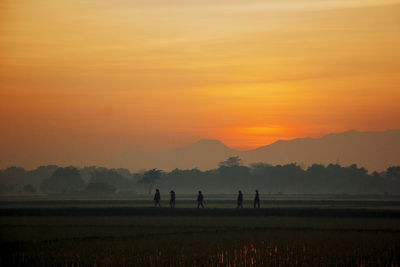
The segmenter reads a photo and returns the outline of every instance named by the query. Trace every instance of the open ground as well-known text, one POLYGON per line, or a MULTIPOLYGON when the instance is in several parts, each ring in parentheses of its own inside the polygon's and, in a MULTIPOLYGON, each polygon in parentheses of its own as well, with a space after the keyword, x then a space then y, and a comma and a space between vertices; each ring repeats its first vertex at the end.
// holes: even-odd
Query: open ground
POLYGON ((145 196, 132 199, 81 199, 76 197, 54 198, 48 197, 29 199, 6 198, 1 201, 0 222, 2 254, 1 259, 1 266, 99 265, 104 266, 288 266, 333 265, 400 266, 400 259, 397 253, 400 249, 400 211, 399 199, 394 197, 354 196, 263 196, 262 209, 250 209, 251 201, 245 202, 245 209, 236 209, 231 195, 209 196, 205 209, 196 209, 191 195, 182 198, 175 209, 167 208, 167 202, 162 203, 164 207, 155 209, 145 196))

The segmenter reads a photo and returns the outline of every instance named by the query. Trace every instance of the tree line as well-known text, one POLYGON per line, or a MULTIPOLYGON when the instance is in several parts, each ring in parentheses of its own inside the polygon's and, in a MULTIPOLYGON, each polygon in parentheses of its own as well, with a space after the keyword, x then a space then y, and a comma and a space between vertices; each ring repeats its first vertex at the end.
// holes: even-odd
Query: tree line
POLYGON ((112 169, 94 166, 81 168, 73 167, 59 167, 54 165, 44 166, 28 171, 20 167, 11 167, 0 171, 0 191, 1 195, 10 194, 63 194, 112 195, 151 194, 156 187, 165 192, 172 190, 182 193, 194 194, 200 190, 212 194, 235 193, 239 189, 245 192, 252 192, 256 189, 263 193, 280 194, 400 194, 400 166, 393 166, 382 172, 376 172, 368 173, 366 169, 356 165, 344 166, 337 164, 322 165, 317 163, 304 169, 295 163, 290 164, 273 166, 265 163, 257 163, 247 166, 241 165, 239 157, 232 157, 219 164, 218 168, 204 171, 197 169, 164 171, 157 169, 146 170, 133 173, 126 169, 112 169))

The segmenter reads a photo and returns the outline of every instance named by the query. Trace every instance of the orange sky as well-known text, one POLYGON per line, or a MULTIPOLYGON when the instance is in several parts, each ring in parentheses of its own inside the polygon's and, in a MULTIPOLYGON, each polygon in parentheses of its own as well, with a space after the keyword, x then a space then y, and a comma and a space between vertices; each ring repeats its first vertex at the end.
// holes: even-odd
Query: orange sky
POLYGON ((2 0, 0 6, 0 168, 12 165, 32 166, 51 163, 80 164, 104 163, 104 158, 132 149, 164 150, 194 142, 201 138, 215 138, 234 148, 249 149, 281 139, 309 136, 317 137, 327 133, 354 129, 363 131, 400 128, 400 0, 310 0, 257 0, 253 1, 225 0, 170 0, 91 0, 87 1, 61 0, 2 0))

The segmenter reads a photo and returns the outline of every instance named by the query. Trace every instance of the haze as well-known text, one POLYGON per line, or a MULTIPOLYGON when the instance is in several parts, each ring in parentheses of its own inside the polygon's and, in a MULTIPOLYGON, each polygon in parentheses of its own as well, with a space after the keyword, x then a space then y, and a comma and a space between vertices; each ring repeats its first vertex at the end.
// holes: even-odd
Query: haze
POLYGON ((107 158, 132 150, 165 150, 189 144, 203 138, 219 139, 228 146, 240 150, 252 149, 278 140, 302 137, 320 137, 326 134, 354 129, 361 131, 380 131, 397 128, 400 124, 400 1, 371 0, 355 1, 304 1, 300 0, 250 1, 225 0, 219 1, 148 1, 102 0, 80 1, 52 0, 20 1, 2 0, 0 6, 0 168, 15 165, 34 167, 39 163, 74 164, 107 164, 107 158))

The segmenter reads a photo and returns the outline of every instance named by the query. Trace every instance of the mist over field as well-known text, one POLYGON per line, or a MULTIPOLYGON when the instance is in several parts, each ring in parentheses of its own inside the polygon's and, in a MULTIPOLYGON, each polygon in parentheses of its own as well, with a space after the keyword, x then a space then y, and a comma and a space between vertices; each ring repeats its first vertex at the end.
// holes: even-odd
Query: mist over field
POLYGON ((152 194, 155 186, 166 192, 173 189, 181 193, 193 193, 201 189, 213 194, 234 193, 238 190, 253 192, 256 188, 265 193, 286 194, 400 194, 400 161, 400 130, 392 130, 382 132, 363 132, 349 131, 344 133, 332 134, 317 139, 309 138, 282 141, 250 151, 237 151, 229 148, 217 140, 201 140, 195 144, 162 153, 135 152, 124 155, 124 162, 119 165, 132 168, 108 168, 101 166, 79 166, 62 168, 56 165, 43 166, 28 171, 21 167, 11 167, 0 170, 1 194, 35 194, 39 193, 60 194, 81 194, 85 195, 108 194, 146 194, 146 187, 151 186, 147 193, 152 194), (147 182, 142 182, 147 172, 151 173, 152 169, 160 171, 147 182))
POLYGON ((175 169, 171 171, 165 171, 154 169, 133 173, 126 169, 109 169, 102 167, 59 167, 54 165, 44 166, 28 171, 20 167, 11 167, 0 171, 0 193, 5 196, 10 195, 34 196, 42 194, 108 197, 116 196, 133 197, 137 195, 151 195, 157 187, 166 196, 170 190, 174 190, 179 194, 195 194, 199 189, 208 194, 235 194, 239 189, 248 194, 252 194, 256 188, 264 194, 359 194, 363 195, 374 194, 381 195, 400 194, 400 166, 393 166, 384 171, 368 173, 366 169, 353 164, 345 167, 338 164, 323 165, 319 164, 314 164, 304 169, 300 166, 294 163, 282 165, 271 165, 263 163, 256 163, 248 166, 242 165, 240 157, 230 157, 226 161, 220 162, 219 167, 211 170, 187 169, 175 169))

